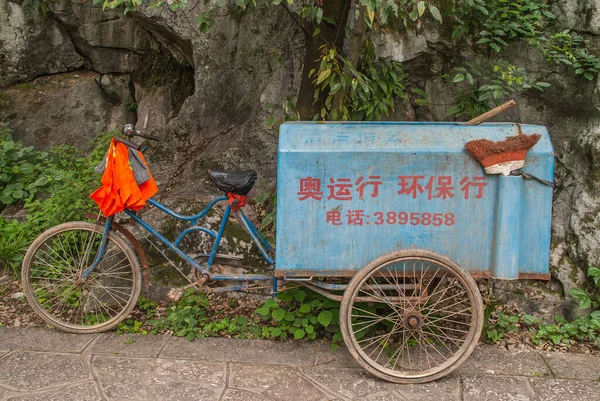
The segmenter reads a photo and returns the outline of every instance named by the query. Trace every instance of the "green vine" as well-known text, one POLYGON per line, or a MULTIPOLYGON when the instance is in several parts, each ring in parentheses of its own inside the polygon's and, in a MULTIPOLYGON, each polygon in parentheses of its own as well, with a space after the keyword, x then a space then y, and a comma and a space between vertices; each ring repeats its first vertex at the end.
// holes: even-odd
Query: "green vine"
POLYGON ((492 64, 481 60, 478 62, 466 63, 466 67, 455 68, 456 73, 452 83, 466 85, 466 89, 459 94, 456 100, 456 104, 447 111, 448 115, 460 116, 464 114, 471 116, 482 114, 490 109, 490 104, 497 106, 505 99, 517 93, 533 89, 540 91, 550 86, 550 84, 540 81, 526 74, 524 68, 517 67, 504 60, 500 60, 492 64))
POLYGON ((21 262, 28 245, 45 229, 66 221, 81 220, 84 212, 90 210, 92 202, 88 195, 99 185, 99 178, 93 171, 95 166, 102 160, 110 139, 115 133, 106 133, 93 141, 94 149, 87 155, 81 155, 73 146, 56 146, 45 152, 36 151, 33 147, 25 147, 22 143, 13 140, 7 126, 0 125, 0 211, 9 206, 21 211, 14 217, 0 217, 0 269, 12 271, 15 275, 19 274, 21 262))
POLYGON ((372 42, 366 40, 361 51, 358 67, 354 66, 340 54, 334 47, 322 46, 319 68, 310 71, 309 76, 314 78, 313 83, 315 87, 314 97, 316 101, 322 92, 326 93, 325 105, 314 119, 333 120, 377 120, 393 111, 397 99, 406 100, 405 90, 406 78, 401 63, 393 60, 376 59, 372 42))

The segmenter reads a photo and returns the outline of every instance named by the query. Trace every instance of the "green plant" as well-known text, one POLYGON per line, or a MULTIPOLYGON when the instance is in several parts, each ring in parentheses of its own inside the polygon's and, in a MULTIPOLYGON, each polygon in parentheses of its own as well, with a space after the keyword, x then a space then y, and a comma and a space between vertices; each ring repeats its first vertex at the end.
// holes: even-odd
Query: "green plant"
POLYGON ((505 338, 506 335, 519 331, 520 316, 506 311, 505 306, 497 301, 491 301, 486 306, 484 313, 484 325, 482 333, 482 339, 486 342, 492 344, 496 343, 505 338))
POLYGON ((17 276, 27 246, 42 232, 47 228, 66 221, 82 219, 85 211, 92 210, 93 203, 88 196, 98 184, 98 175, 94 173, 94 167, 101 161, 108 146, 108 142, 115 132, 105 133, 92 141, 93 150, 84 157, 76 148, 68 146, 57 146, 45 152, 36 151, 33 147, 26 147, 12 139, 9 128, 0 124, 0 200, 2 204, 0 210, 8 205, 16 205, 22 209, 23 219, 0 217, 0 269, 10 269, 17 276))
POLYGON ((519 39, 536 40, 541 35, 547 23, 556 17, 549 10, 549 6, 543 2, 532 0, 465 0, 457 3, 453 16, 458 20, 452 35, 453 38, 474 34, 478 44, 486 46, 495 52, 500 52, 501 48, 507 46, 512 41, 519 39))
POLYGON ((275 239, 276 219, 277 197, 276 191, 265 191, 256 198, 256 204, 260 207, 259 214, 262 218, 259 229, 268 239, 275 239))
POLYGON ((547 37, 540 38, 538 46, 541 51, 547 60, 568 65, 575 69, 575 74, 582 75, 585 79, 590 80, 600 71, 600 58, 589 53, 588 49, 585 48, 585 44, 582 37, 568 30, 556 33, 547 37))
POLYGON ((504 100, 516 93, 533 89, 541 91, 551 85, 547 83, 539 81, 527 75, 524 69, 515 66, 504 60, 498 60, 490 65, 488 62, 482 60, 472 63, 466 63, 466 67, 455 68, 456 73, 453 79, 453 84, 467 84, 466 89, 458 95, 455 105, 448 110, 448 115, 460 116, 464 114, 471 116, 478 115, 490 109, 490 105, 498 106, 504 100))
POLYGON ((173 333, 173 335, 180 337, 186 337, 189 341, 193 341, 194 339, 203 337, 200 324, 207 321, 206 306, 208 306, 209 302, 205 294, 201 293, 196 293, 190 289, 184 295, 180 301, 175 305, 169 308, 165 317, 149 321, 147 323, 156 327, 150 332, 154 334, 160 330, 167 330, 173 333))
MULTIPOLYGON (((0 203, 4 205, 8 205, 23 201, 32 196, 38 191, 48 187, 49 183, 48 179, 44 174, 44 160, 49 155, 45 152, 36 152, 33 147, 25 147, 19 142, 13 140, 10 134, 10 131, 6 125, 0 125, 0 203)), ((4 206, 0 206, 0 211, 3 207, 4 206)))
POLYGON ((591 282, 588 291, 578 288, 574 288, 569 291, 569 295, 578 302, 580 308, 585 309, 593 309, 588 313, 579 317, 570 322, 560 315, 555 315, 555 324, 540 324, 537 329, 530 329, 532 341, 536 344, 548 342, 554 345, 561 345, 568 346, 575 341, 588 341, 594 343, 596 347, 600 347, 600 270, 596 267, 590 267, 587 272, 591 282))
POLYGON ((155 317, 157 313, 157 303, 146 298, 142 295, 140 295, 137 302, 137 307, 144 315, 142 320, 139 320, 141 316, 134 318, 129 318, 118 324, 116 330, 117 335, 128 333, 133 334, 148 334, 147 325, 144 321, 155 317))
POLYGON ((23 0, 23 3, 22 3, 24 7, 30 7, 39 12, 43 19, 44 19, 48 16, 47 15, 50 10, 50 6, 53 2, 53 0, 23 0))
POLYGON ((137 112, 138 107, 138 103, 136 102, 128 102, 126 105, 127 110, 131 112, 137 112))
POLYGON ((454 15, 458 22, 452 34, 453 38, 473 36, 477 44, 488 48, 494 53, 498 53, 512 42, 519 40, 524 40, 530 45, 538 48, 548 61, 569 65, 575 70, 575 74, 584 76, 589 81, 600 72, 600 58, 590 53, 582 37, 568 30, 557 32, 550 32, 550 23, 557 17, 549 11, 550 6, 544 2, 533 0, 466 0, 456 3, 454 15))
MULTIPOLYGON (((279 125, 284 122, 289 121, 296 121, 300 120, 300 116, 296 108, 294 100, 290 97, 286 97, 286 99, 282 103, 282 107, 283 113, 282 117, 278 118, 275 114, 271 112, 268 116, 266 122, 267 128, 272 128, 279 125)), ((271 109, 271 105, 267 105, 267 110, 271 109)))
POLYGON ((319 338, 325 338, 330 339, 335 347, 341 342, 341 333, 339 327, 339 303, 326 298, 311 291, 296 288, 277 294, 278 303, 275 299, 267 299, 262 307, 258 308, 256 312, 268 325, 262 327, 260 336, 268 339, 279 338, 284 339, 293 338, 297 340, 305 338, 312 340, 319 338))
POLYGON ((326 45, 322 46, 319 67, 310 71, 309 76, 314 78, 313 83, 315 87, 314 97, 316 101, 324 91, 327 95, 324 106, 314 119, 351 120, 378 120, 395 109, 395 102, 398 98, 406 101, 407 97, 404 92, 406 76, 403 71, 402 63, 392 60, 376 59, 373 44, 366 39, 361 51, 358 65, 355 67, 334 48, 326 45))

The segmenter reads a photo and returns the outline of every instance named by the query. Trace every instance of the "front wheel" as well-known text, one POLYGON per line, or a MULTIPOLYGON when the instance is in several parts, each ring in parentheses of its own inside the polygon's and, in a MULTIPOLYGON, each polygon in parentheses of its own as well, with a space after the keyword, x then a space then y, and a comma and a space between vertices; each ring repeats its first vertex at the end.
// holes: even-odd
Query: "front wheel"
POLYGON ((81 275, 93 262, 99 249, 103 233, 103 227, 87 222, 69 222, 54 227, 45 232, 34 241, 26 253, 22 268, 22 283, 26 297, 35 312, 51 325, 64 331, 76 333, 94 333, 107 330, 115 326, 129 314, 135 305, 141 289, 140 267, 136 255, 128 242, 116 233, 110 233, 102 259, 87 279, 81 281, 81 275))
POLYGON ((396 383, 423 383, 441 378, 455 369, 467 359, 477 344, 483 325, 483 303, 475 281, 464 269, 450 259, 430 251, 413 249, 394 252, 383 256, 371 262, 354 276, 344 294, 340 308, 340 324, 344 341, 353 357, 367 370, 379 378, 396 383))

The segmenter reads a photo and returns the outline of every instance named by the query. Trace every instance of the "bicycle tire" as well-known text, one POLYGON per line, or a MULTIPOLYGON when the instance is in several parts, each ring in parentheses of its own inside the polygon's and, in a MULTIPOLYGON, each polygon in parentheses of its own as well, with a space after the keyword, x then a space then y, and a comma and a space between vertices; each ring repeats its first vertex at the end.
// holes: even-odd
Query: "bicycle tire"
POLYGON ((340 308, 340 325, 344 341, 353 357, 368 371, 378 377, 391 382, 407 384, 428 382, 441 378, 454 370, 466 360, 476 346, 483 326, 483 303, 476 283, 466 270, 448 258, 427 250, 414 249, 395 252, 381 256, 367 265, 354 276, 344 294, 340 308))
POLYGON ((94 260, 102 238, 104 227, 88 222, 69 222, 55 226, 42 234, 30 245, 23 262, 21 276, 23 288, 27 299, 35 312, 47 323, 61 330, 74 333, 96 333, 112 329, 129 314, 136 304, 141 288, 141 276, 139 262, 129 242, 115 232, 110 232, 103 259, 82 285, 77 282, 81 274, 94 260))

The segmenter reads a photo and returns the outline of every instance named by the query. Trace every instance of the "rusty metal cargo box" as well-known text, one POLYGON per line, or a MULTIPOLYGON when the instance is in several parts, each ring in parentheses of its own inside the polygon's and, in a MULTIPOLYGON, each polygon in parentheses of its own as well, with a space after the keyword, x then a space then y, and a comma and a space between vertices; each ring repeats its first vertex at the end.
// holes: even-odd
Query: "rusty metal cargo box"
MULTIPOLYGON (((464 144, 470 140, 483 138, 498 141, 519 133, 516 124, 498 123, 469 126, 451 123, 407 123, 385 122, 363 123, 324 123, 298 122, 282 124, 280 131, 278 158, 277 255, 277 275, 289 277, 328 275, 349 276, 380 255, 402 249, 419 248, 431 250, 450 257, 477 277, 526 278, 548 278, 552 188, 537 181, 517 176, 486 175, 481 166, 464 151, 464 144)), ((523 171, 544 180, 553 181, 554 160, 552 147, 546 127, 521 124, 523 134, 539 133, 543 137, 528 153, 523 171)))

